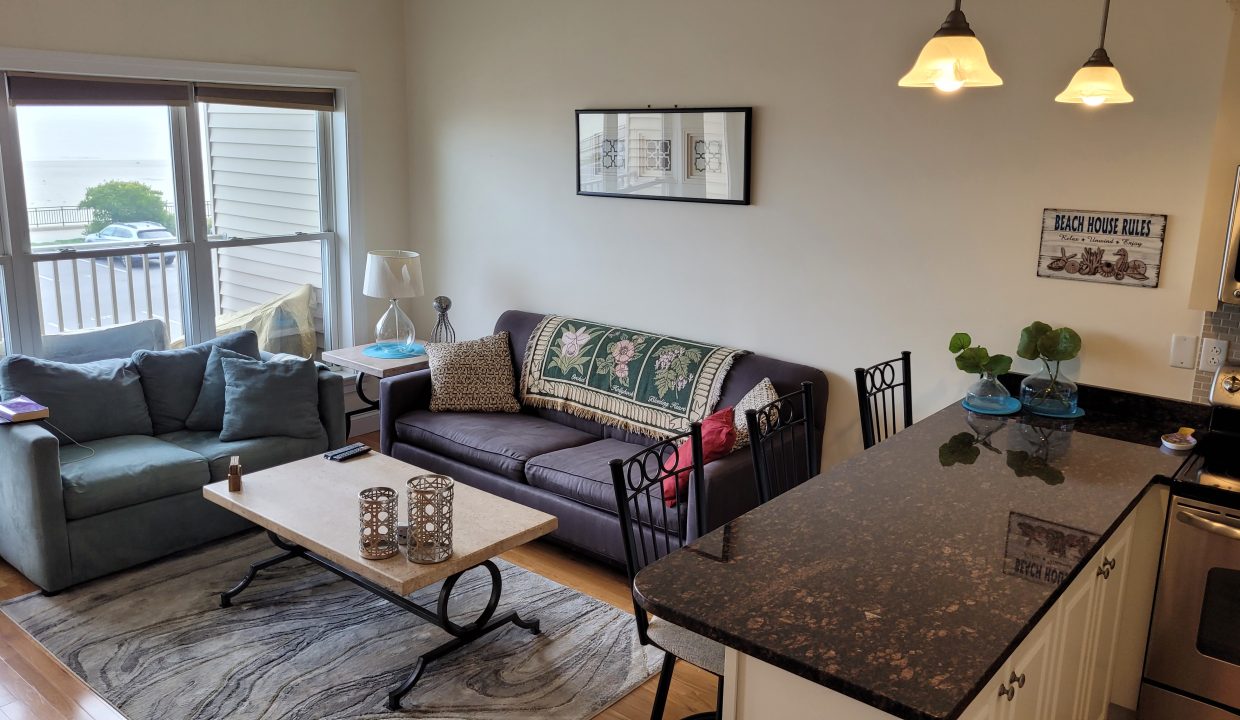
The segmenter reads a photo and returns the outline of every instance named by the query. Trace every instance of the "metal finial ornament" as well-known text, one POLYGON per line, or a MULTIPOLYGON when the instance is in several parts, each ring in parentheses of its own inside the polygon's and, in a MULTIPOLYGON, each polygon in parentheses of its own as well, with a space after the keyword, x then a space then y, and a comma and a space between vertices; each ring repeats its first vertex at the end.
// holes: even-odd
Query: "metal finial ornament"
POLYGON ((445 296, 436 296, 432 304, 437 313, 436 322, 430 337, 430 341, 438 343, 455 342, 455 333, 447 314, 452 304, 451 299, 445 296))

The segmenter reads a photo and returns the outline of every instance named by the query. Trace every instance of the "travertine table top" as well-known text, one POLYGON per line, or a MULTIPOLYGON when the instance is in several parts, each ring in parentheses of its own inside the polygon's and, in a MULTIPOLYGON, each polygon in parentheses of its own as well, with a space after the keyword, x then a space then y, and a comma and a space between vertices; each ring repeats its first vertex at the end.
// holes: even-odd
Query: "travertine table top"
POLYGON ((363 351, 374 343, 333 350, 325 351, 322 356, 324 362, 332 363, 368 375, 380 378, 385 378, 429 367, 429 357, 424 354, 405 359, 388 359, 376 358, 365 355, 363 351))
POLYGON ((305 548, 342 567, 403 596, 553 531, 558 525, 556 517, 456 482, 453 506, 453 555, 442 563, 426 565, 411 563, 402 552, 395 557, 376 561, 363 559, 359 553, 359 516, 358 493, 365 488, 384 486, 398 491, 401 523, 407 520, 406 480, 426 471, 375 452, 343 462, 334 462, 316 456, 244 476, 241 492, 229 493, 226 481, 205 486, 205 498, 305 548))

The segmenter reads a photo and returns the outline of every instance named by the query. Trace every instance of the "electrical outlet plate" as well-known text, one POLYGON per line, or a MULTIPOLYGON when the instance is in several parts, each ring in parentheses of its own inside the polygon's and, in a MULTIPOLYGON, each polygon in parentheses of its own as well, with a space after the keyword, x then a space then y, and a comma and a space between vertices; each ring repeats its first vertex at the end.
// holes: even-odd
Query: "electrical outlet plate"
POLYGON ((1170 366, 1180 368, 1193 369, 1197 358, 1198 336, 1173 335, 1170 353, 1170 366))
POLYGON ((1205 371, 1213 372, 1226 363, 1228 356, 1229 342, 1224 340, 1208 338, 1203 339, 1198 369, 1205 371))

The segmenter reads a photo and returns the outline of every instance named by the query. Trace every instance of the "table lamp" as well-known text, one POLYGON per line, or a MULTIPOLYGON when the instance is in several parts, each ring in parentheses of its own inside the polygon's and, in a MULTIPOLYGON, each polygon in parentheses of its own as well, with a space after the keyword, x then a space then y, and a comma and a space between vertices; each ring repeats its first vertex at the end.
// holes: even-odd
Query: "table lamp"
POLYGON ((372 357, 388 359, 402 359, 424 354, 426 348, 416 342, 414 323, 399 307, 398 299, 424 296, 420 257, 415 251, 376 251, 368 253, 363 291, 364 296, 389 299, 390 305, 375 327, 375 344, 363 350, 363 354, 372 357))

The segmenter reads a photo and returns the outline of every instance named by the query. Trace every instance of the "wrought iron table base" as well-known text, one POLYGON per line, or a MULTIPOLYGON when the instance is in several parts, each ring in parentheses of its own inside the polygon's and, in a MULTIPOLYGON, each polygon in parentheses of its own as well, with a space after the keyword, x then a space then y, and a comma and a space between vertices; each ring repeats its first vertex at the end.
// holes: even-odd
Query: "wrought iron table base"
POLYGON ((379 408, 379 404, 378 400, 373 400, 364 393, 363 382, 367 375, 357 371, 355 379, 355 393, 364 405, 357 409, 345 412, 345 433, 346 441, 351 437, 352 431, 352 422, 354 417, 370 412, 379 408))
POLYGON ((473 568, 454 574, 444 580, 438 596, 437 606, 433 611, 352 572, 339 567, 328 560, 300 546, 285 541, 269 530, 267 534, 273 544, 285 551, 279 555, 252 564, 243 579, 233 588, 220 594, 220 606, 226 608, 232 606, 232 598, 246 589, 260 571, 295 558, 305 559, 363 588, 397 606, 433 624, 453 636, 450 640, 426 652, 419 657, 406 680, 388 694, 387 706, 391 711, 399 710, 403 697, 411 691, 430 663, 510 623, 536 634, 541 633, 539 620, 524 620, 515 610, 493 620, 502 593, 502 578, 496 565, 490 559, 476 566, 487 568, 491 578, 491 590, 487 605, 474 621, 463 626, 450 620, 448 609, 450 595, 460 577, 473 568))

